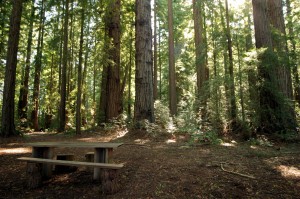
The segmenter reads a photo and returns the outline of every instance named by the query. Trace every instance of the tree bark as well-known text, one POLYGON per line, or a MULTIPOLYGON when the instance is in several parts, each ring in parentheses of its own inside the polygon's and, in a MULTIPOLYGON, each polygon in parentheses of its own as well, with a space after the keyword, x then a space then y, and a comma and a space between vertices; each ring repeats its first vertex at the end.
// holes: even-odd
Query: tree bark
POLYGON ((173 116, 177 114, 177 102, 176 85, 176 81, 175 62, 174 41, 173 20, 173 6, 172 1, 174 0, 168 0, 168 24, 169 38, 168 42, 169 48, 169 100, 170 112, 171 116, 173 116))
POLYGON ((290 57, 291 55, 290 62, 291 66, 294 80, 294 95, 295 99, 300 106, 300 84, 299 75, 297 67, 297 62, 296 45, 294 27, 292 19, 291 21, 292 15, 291 16, 292 11, 291 4, 290 5, 290 0, 286 0, 287 11, 288 21, 287 28, 288 26, 289 35, 289 39, 291 43, 290 57))
POLYGON ((0 135, 3 137, 7 137, 12 136, 18 134, 15 128, 14 117, 14 108, 15 86, 16 78, 17 56, 18 48, 20 33, 20 27, 22 11, 22 6, 23 0, 13 0, 13 7, 10 20, 10 25, 8 45, 6 64, 5 71, 4 89, 3 94, 3 102, 2 111, 1 128, 0 135))
POLYGON ((153 94, 154 100, 157 100, 158 98, 158 61, 157 54, 158 56, 157 49, 157 9, 156 0, 154 2, 154 41, 153 39, 154 45, 154 57, 153 55, 154 63, 153 69, 154 74, 153 85, 153 94))
POLYGON ((65 3, 65 7, 64 26, 64 35, 63 54, 61 80, 61 85, 60 94, 61 98, 60 100, 59 119, 59 127, 58 131, 62 132, 65 130, 66 118, 66 88, 67 72, 68 52, 68 31, 69 11, 69 0, 66 0, 65 3))
POLYGON ((236 111, 237 111, 236 105, 235 92, 235 83, 234 79, 233 62, 233 61, 232 42, 230 24, 229 26, 229 15, 228 0, 225 0, 226 12, 226 34, 227 40, 228 46, 227 44, 228 49, 229 61, 229 81, 230 99, 230 115, 233 126, 231 127, 234 127, 235 122, 236 124, 237 115, 236 111))
POLYGON ((42 66, 43 46, 44 31, 45 13, 45 9, 44 0, 42 0, 41 4, 40 17, 39 31, 38 42, 36 59, 35 64, 34 86, 33 97, 33 108, 31 118, 32 124, 35 131, 39 131, 38 118, 39 102, 40 82, 40 77, 42 66))
POLYGON ((25 68, 23 81, 21 86, 20 91, 18 106, 18 112, 19 118, 21 119, 21 123, 23 119, 27 120, 27 112, 28 106, 27 108, 28 100, 29 80, 30 69, 32 46, 33 29, 33 25, 35 13, 35 8, 34 6, 35 0, 32 0, 31 12, 30 19, 29 29, 28 36, 26 52, 27 53, 26 55, 25 68))
POLYGON ((135 87, 136 93, 135 98, 134 121, 138 122, 144 119, 154 122, 154 113, 153 90, 153 85, 152 62, 153 64, 152 55, 152 42, 151 19, 151 7, 150 0, 136 0, 136 31, 135 35, 136 41, 135 40, 136 52, 136 64, 135 83, 135 87))
POLYGON ((79 135, 81 134, 81 105, 82 87, 82 59, 83 51, 84 33, 84 28, 85 12, 86 0, 85 0, 82 2, 81 19, 81 23, 80 40, 79 55, 78 72, 77 89, 77 93, 76 112, 76 134, 79 135))
POLYGON ((121 34, 120 25, 120 18, 121 0, 114 0, 109 3, 107 13, 106 25, 106 29, 109 40, 108 58, 107 79, 107 84, 106 91, 107 95, 105 121, 107 122, 112 119, 118 117, 122 112, 122 96, 123 96, 121 87, 120 72, 120 38, 121 34))
POLYGON ((201 2, 200 0, 193 0, 193 7, 194 29, 194 40, 196 52, 196 62, 197 84, 197 97, 199 101, 198 107, 197 110, 198 111, 200 110, 202 119, 203 118, 205 118, 206 108, 206 95, 204 87, 204 84, 207 78, 206 77, 206 52, 205 48, 206 48, 203 36, 204 29, 203 31, 202 7, 201 2))

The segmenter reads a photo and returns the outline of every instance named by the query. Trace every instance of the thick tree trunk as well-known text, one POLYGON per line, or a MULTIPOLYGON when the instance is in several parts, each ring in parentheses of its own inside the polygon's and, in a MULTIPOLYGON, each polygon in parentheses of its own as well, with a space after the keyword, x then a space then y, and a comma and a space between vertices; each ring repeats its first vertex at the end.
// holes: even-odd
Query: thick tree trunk
POLYGON ((22 4, 23 0, 13 0, 13 7, 10 20, 10 25, 7 56, 6 62, 4 87, 3 96, 2 117, 1 124, 1 128, 0 135, 3 137, 7 137, 12 136, 17 134, 15 129, 14 116, 14 107, 15 87, 16 77, 17 57, 18 47, 20 32, 20 27, 22 11, 22 4))
POLYGON ((197 84, 197 97, 199 101, 198 107, 197 110, 198 111, 200 110, 202 119, 203 118, 205 118, 206 108, 206 101, 205 97, 207 94, 205 93, 204 84, 207 78, 206 77, 206 47, 203 36, 204 29, 203 28, 202 10, 201 1, 199 0, 193 0, 193 7, 194 29, 194 34, 195 34, 194 38, 196 53, 196 62, 197 84))
MULTIPOLYGON (((273 49, 276 49, 279 45, 282 46, 283 45, 275 42, 273 46, 271 28, 269 22, 275 19, 269 19, 271 14, 268 15, 268 0, 252 0, 253 5, 254 23, 255 29, 256 47, 257 49, 266 48, 264 51, 259 53, 259 58, 258 73, 261 83, 259 91, 260 91, 260 122, 259 124, 260 130, 266 133, 272 133, 276 132, 287 131, 288 129, 293 130, 295 129, 294 114, 293 109, 289 105, 285 103, 285 99, 281 98, 283 92, 282 89, 281 81, 288 81, 286 77, 282 79, 278 79, 278 71, 281 72, 280 58, 278 54, 274 53, 273 49)), ((276 13, 276 10, 271 11, 276 13)), ((274 28, 274 21, 272 24, 274 28)), ((276 16, 279 16, 277 12, 276 16)))
POLYGON ((60 100, 59 119, 59 127, 58 131, 62 132, 65 130, 66 118, 66 88, 67 72, 68 52, 68 31, 69 11, 69 0, 66 0, 65 4, 65 8, 64 27, 64 37, 63 54, 61 79, 60 94, 61 98, 60 100))
POLYGON ((136 64, 135 87, 136 93, 135 97, 135 101, 134 118, 136 122, 146 119, 150 121, 150 122, 154 122, 154 113, 153 90, 153 85, 152 62, 153 64, 152 55, 152 43, 151 20, 151 7, 150 0, 136 0, 136 31, 135 35, 136 41, 135 45, 136 47, 136 64))
POLYGON ((292 100, 293 98, 292 84, 291 73, 290 68, 288 64, 288 55, 285 53, 288 52, 286 36, 285 25, 283 11, 283 4, 282 0, 267 0, 268 8, 268 14, 272 28, 277 31, 272 31, 272 39, 274 51, 277 52, 278 57, 280 58, 279 61, 277 69, 277 79, 280 91, 281 92, 283 93, 286 98, 292 100))
POLYGON ((114 0, 109 3, 106 24, 106 29, 109 40, 108 58, 107 83, 106 91, 107 95, 106 108, 106 122, 118 116, 122 111, 122 93, 120 77, 120 36, 121 32, 120 27, 120 14, 121 4, 120 0, 114 0))
POLYGON ((290 0, 286 0, 287 11, 288 19, 288 23, 287 25, 289 33, 289 39, 291 43, 291 49, 290 51, 291 55, 290 61, 293 75, 294 83, 294 96, 296 101, 300 106, 300 84, 299 75, 297 67, 297 62, 296 45, 295 36, 294 27, 293 23, 291 19, 292 18, 291 14, 292 10, 290 2, 290 0))

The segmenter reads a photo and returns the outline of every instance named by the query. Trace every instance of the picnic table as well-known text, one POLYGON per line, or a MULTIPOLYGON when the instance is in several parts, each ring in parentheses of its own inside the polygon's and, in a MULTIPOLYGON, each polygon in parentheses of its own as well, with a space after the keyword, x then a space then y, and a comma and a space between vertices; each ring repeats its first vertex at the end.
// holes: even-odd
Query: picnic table
POLYGON ((26 161, 30 163, 42 164, 41 173, 41 177, 44 179, 50 178, 52 174, 52 165, 60 165, 81 166, 94 167, 93 180, 101 180, 101 169, 114 169, 114 170, 122 168, 124 166, 121 164, 111 164, 110 158, 114 149, 122 145, 122 143, 98 142, 34 142, 30 143, 24 144, 32 147, 32 157, 22 157, 17 159, 21 160, 26 161), (74 161, 58 160, 54 160, 54 152, 55 148, 88 148, 94 150, 94 162, 84 162, 74 161))

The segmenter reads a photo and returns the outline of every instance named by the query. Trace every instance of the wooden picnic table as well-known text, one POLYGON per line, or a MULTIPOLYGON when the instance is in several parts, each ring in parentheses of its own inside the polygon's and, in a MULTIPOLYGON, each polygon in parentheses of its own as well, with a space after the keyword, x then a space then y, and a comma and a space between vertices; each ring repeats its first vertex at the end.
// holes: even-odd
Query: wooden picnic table
MULTIPOLYGON (((118 147, 122 145, 122 143, 97 142, 35 142, 33 143, 29 143, 25 144, 32 147, 32 157, 34 158, 53 159, 54 155, 54 148, 89 148, 94 149, 94 162, 97 163, 109 163, 110 161, 109 157, 110 157, 113 151, 113 149, 118 147)), ((50 164, 43 164, 42 173, 43 177, 46 178, 50 178, 52 173, 52 165, 50 164)), ((96 167, 94 169, 94 173, 93 177, 96 181, 100 179, 100 173, 101 169, 96 167)))

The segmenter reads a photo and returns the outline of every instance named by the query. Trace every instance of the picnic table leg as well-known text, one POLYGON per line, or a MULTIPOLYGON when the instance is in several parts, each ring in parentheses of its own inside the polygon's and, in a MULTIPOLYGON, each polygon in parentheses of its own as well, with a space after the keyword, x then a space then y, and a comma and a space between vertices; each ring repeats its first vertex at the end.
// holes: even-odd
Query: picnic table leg
MULTIPOLYGON (((96 148, 95 151, 94 158, 94 162, 103 163, 109 163, 110 161, 109 157, 112 155, 113 150, 112 148, 106 149, 108 148, 96 148)), ((93 179, 96 180, 100 180, 101 173, 101 169, 99 168, 94 168, 94 175, 93 179)))
MULTIPOLYGON (((108 159, 107 150, 103 148, 97 148, 95 149, 94 162, 103 163, 108 162, 108 159)), ((94 168, 94 174, 93 179, 96 180, 100 180, 101 170, 100 168, 94 168)))
MULTIPOLYGON (((40 158, 51 159, 53 158, 53 148, 51 147, 33 147, 32 156, 36 158, 40 158)), ((45 179, 49 179, 51 177, 52 173, 52 165, 46 164, 42 164, 42 178, 45 179)))

